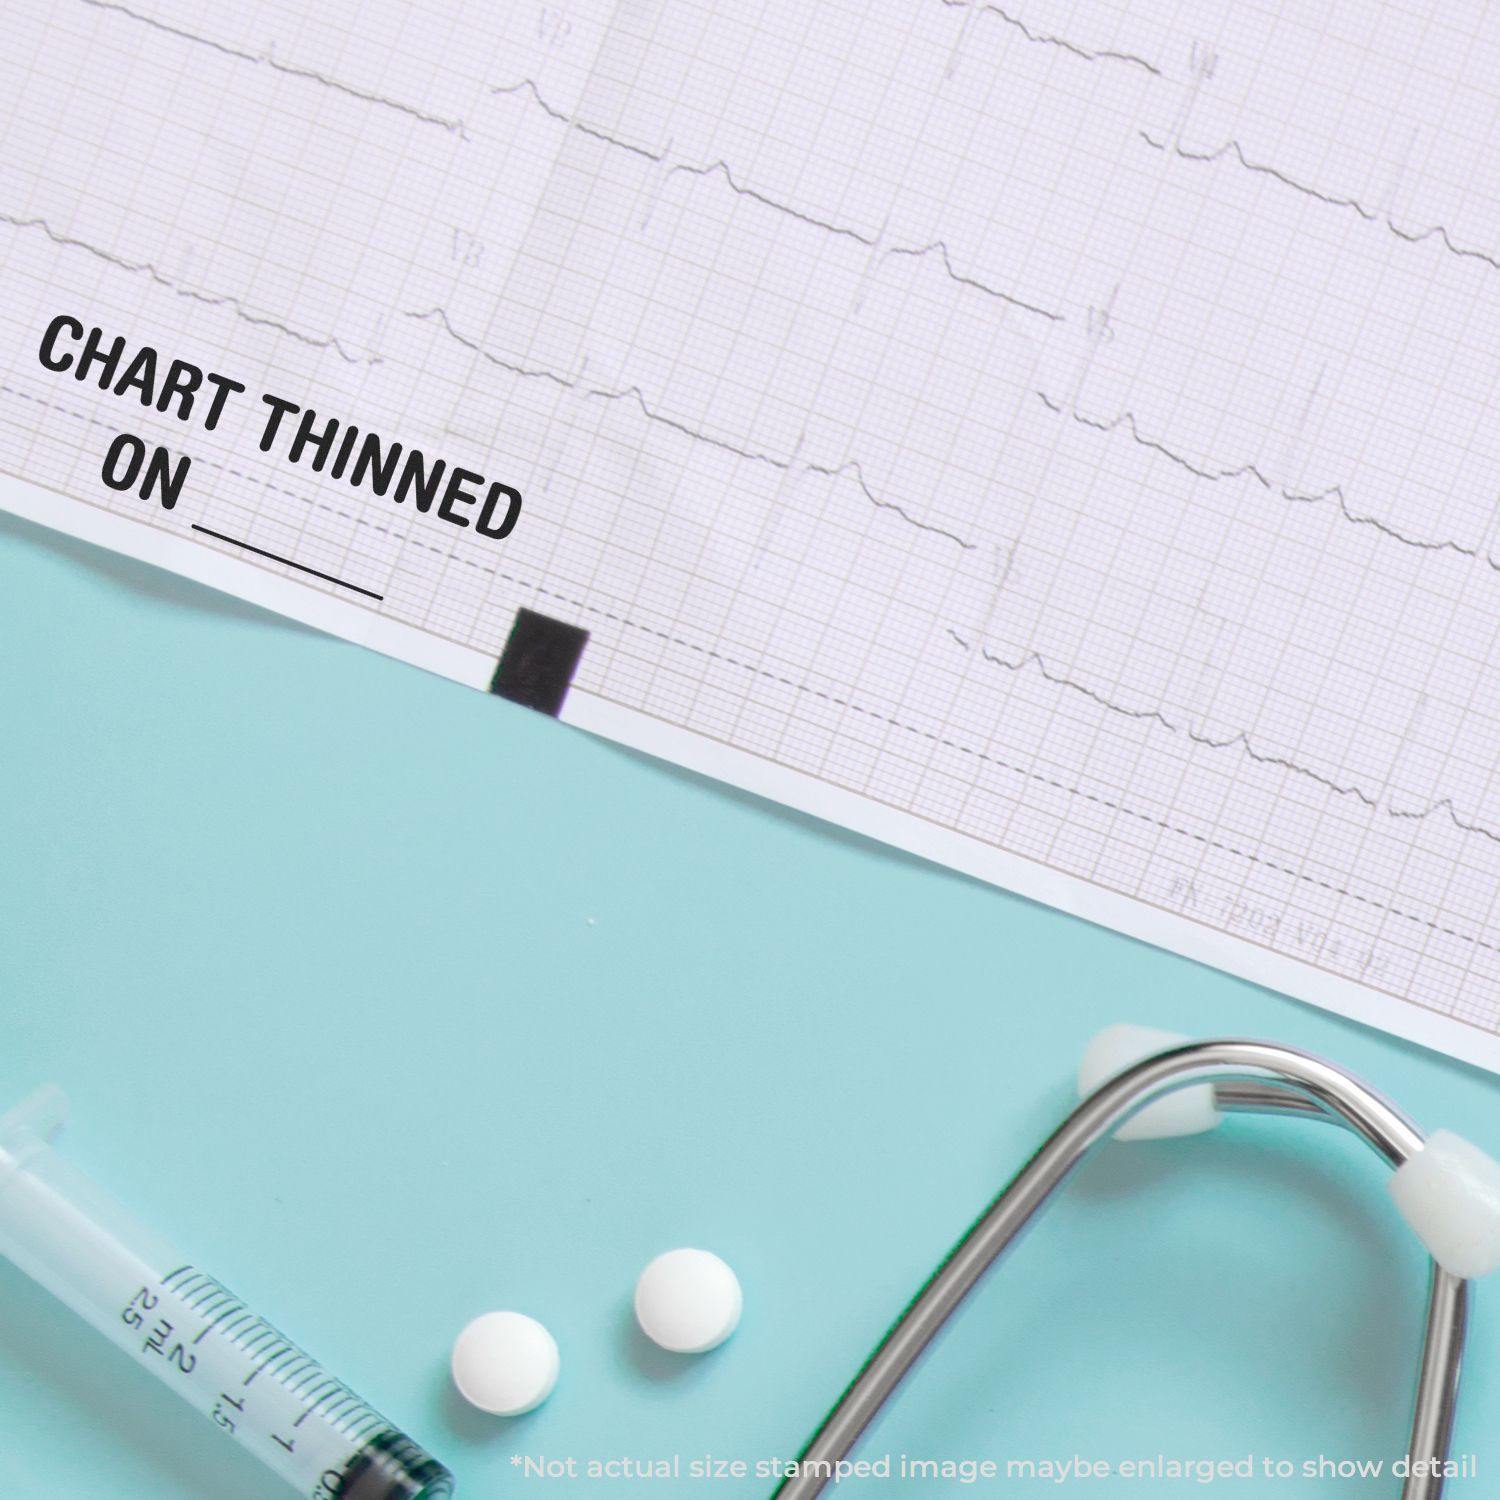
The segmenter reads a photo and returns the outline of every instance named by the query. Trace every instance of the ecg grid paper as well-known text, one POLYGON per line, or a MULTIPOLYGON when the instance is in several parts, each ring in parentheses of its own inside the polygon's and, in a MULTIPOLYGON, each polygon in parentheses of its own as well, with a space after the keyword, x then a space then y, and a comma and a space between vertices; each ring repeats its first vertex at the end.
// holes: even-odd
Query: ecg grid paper
POLYGON ((476 686, 485 685, 522 606, 589 631, 563 717, 1057 905, 1496 1069, 1500 1062, 1500 785, 1496 781, 1500 316, 1500 20, 1481 5, 1064 0, 631 0, 545 4, 24 0, 7 7, 0 168, 0 460, 7 508, 177 570, 476 686), (498 544, 256 449, 267 390, 517 486, 526 499, 515 533, 498 544), (60 313, 242 380, 248 390, 209 433, 39 364, 41 332, 60 313), (194 460, 175 510, 101 483, 103 450, 125 429, 194 460), (234 538, 327 576, 294 570, 219 539, 234 538))

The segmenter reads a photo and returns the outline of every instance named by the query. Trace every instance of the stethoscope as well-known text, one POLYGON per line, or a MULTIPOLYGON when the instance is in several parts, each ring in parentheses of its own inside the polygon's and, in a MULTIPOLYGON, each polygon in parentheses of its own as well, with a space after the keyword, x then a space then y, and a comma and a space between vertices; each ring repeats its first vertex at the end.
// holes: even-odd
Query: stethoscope
POLYGON ((1433 1263, 1408 1455, 1413 1461, 1402 1490, 1403 1500, 1440 1500, 1451 1439, 1470 1295, 1468 1281, 1500 1267, 1500 1164, 1460 1136, 1441 1130, 1428 1137, 1381 1094, 1335 1065, 1287 1046, 1260 1041, 1224 1040, 1196 1042, 1135 1026, 1112 1026, 1090 1043, 1079 1073, 1080 1103, 995 1198, 905 1309, 799 1455, 796 1472, 777 1489, 778 1500, 814 1500, 922 1353, 990 1266, 1007 1250, 1091 1151, 1109 1136, 1140 1139, 1190 1134, 1213 1127, 1226 1111, 1288 1115, 1345 1125, 1395 1169, 1388 1183, 1398 1209, 1431 1254, 1433 1263))

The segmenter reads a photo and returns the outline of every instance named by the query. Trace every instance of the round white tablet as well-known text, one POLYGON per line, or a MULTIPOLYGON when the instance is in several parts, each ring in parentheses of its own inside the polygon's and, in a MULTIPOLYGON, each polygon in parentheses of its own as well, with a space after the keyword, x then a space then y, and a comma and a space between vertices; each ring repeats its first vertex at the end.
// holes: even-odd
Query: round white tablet
POLYGON ((548 1330, 533 1318, 515 1311, 494 1311, 472 1320, 457 1337, 452 1351, 451 1370, 454 1383, 464 1398, 477 1408, 496 1415, 513 1416, 528 1412, 542 1403, 554 1389, 561 1363, 557 1345, 548 1330))
POLYGON ((653 1259, 639 1276, 633 1302, 638 1323, 646 1335, 663 1349, 684 1353, 706 1352, 724 1342, 738 1326, 742 1309, 742 1291, 735 1274, 722 1259, 708 1251, 688 1247, 669 1251, 653 1259))

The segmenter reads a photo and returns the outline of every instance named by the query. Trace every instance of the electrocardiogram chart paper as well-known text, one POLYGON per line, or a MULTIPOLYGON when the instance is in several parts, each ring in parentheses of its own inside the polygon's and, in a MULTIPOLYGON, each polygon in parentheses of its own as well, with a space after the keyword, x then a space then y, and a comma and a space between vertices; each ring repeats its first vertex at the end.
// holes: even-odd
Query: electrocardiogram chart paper
POLYGON ((336 1, 10 0, 0 50, 0 503, 20 514, 192 577, 482 689, 526 626, 573 678, 521 690, 574 723, 1482 1065, 1500 1069, 1500 527, 1500 15, 1477 4, 1094 0, 515 0, 336 1))

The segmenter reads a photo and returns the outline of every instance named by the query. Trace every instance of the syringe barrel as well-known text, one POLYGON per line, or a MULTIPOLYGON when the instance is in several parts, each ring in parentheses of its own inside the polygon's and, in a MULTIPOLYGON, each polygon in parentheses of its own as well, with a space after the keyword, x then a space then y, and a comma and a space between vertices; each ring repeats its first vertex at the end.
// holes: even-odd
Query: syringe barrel
POLYGON ((66 1109, 59 1093, 44 1090, 0 1120, 0 1252, 212 1420, 219 1431, 253 1452, 308 1500, 442 1500, 453 1492, 450 1473, 322 1367, 53 1150, 49 1142, 66 1109))
POLYGON ((38 1094, 23 1110, 14 1112, 0 1136, 0 1252, 116 1344, 134 1353, 134 1331, 122 1321, 121 1312, 136 1291, 168 1274, 181 1260, 174 1248, 52 1148, 47 1137, 61 1124, 62 1096, 38 1094))

